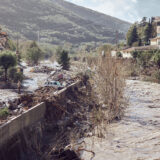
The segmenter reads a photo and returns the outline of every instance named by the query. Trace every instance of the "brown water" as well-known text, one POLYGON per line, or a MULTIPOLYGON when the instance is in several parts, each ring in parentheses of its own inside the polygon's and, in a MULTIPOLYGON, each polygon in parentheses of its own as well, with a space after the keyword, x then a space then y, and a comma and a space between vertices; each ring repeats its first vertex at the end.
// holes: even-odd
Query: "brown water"
MULTIPOLYGON (((102 139, 94 138, 87 138, 85 140, 87 144, 87 149, 91 150, 95 152, 95 156, 92 160, 160 160, 160 85, 158 84, 146 82, 128 80, 127 83, 126 95, 128 95, 129 101, 129 105, 126 111, 125 115, 121 121, 113 123, 114 124, 109 125, 108 130, 106 134, 106 139, 102 139), (93 144, 94 141, 94 146, 93 144)), ((86 160, 90 160, 91 156, 89 153, 84 152, 81 157, 86 160)))

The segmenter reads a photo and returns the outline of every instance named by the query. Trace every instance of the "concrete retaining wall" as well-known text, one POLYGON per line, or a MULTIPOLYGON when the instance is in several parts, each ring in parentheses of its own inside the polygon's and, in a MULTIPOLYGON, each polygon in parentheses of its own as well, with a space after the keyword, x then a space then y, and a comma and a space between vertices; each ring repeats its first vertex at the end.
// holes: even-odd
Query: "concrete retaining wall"
MULTIPOLYGON (((23 129, 32 125, 44 118, 46 110, 46 106, 44 102, 33 107, 17 117, 8 122, 0 127, 0 147, 9 140, 15 135, 22 131, 22 129, 23 129)), ((75 88, 80 86, 82 82, 78 81, 63 89, 57 92, 54 96, 60 96, 62 99, 65 98, 66 92, 70 89, 72 89, 73 92, 75 88)))
POLYGON ((8 122, 0 127, 0 147, 16 134, 20 132, 21 131, 26 127, 28 127, 44 118, 45 113, 46 109, 46 106, 44 102, 33 107, 22 114, 8 122))

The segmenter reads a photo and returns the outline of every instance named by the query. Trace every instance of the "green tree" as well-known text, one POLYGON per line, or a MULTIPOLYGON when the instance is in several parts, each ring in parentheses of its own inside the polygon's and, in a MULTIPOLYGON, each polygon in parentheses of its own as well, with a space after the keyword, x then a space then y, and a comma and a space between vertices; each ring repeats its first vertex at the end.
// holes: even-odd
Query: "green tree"
POLYGON ((11 53, 13 52, 8 51, 4 51, 0 56, 0 65, 4 70, 5 77, 5 81, 7 81, 7 74, 8 70, 10 67, 14 67, 15 66, 17 62, 15 54, 11 53))
POLYGON ((12 51, 16 51, 16 46, 14 42, 10 39, 7 41, 7 48, 12 51))
POLYGON ((40 60, 41 58, 42 60, 43 54, 43 53, 41 49, 39 47, 35 41, 33 41, 30 45, 28 49, 27 48, 26 58, 29 63, 33 65, 37 65, 40 60))
POLYGON ((137 42, 139 38, 138 39, 137 27, 134 23, 133 27, 132 25, 127 34, 127 44, 128 46, 132 46, 133 43, 137 42))
POLYGON ((68 52, 64 50, 58 50, 57 54, 58 56, 58 62, 62 67, 63 69, 68 70, 70 66, 70 59, 68 55, 68 52))
POLYGON ((154 60, 155 64, 159 67, 157 68, 160 68, 160 51, 158 51, 155 53, 154 60))
POLYGON ((149 40, 151 37, 152 29, 152 25, 149 23, 147 23, 144 29, 144 42, 147 46, 149 44, 149 40))

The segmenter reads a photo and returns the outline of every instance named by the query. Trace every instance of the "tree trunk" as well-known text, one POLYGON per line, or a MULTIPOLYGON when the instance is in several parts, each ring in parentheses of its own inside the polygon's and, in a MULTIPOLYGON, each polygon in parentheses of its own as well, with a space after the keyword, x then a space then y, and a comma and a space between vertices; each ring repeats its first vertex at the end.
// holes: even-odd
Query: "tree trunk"
POLYGON ((7 83, 7 69, 5 69, 5 80, 7 83))

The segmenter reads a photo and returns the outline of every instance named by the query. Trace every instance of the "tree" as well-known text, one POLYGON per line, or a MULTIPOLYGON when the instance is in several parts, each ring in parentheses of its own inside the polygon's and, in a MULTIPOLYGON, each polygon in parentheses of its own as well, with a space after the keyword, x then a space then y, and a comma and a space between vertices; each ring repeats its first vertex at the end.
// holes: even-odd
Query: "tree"
POLYGON ((154 60, 155 64, 159 67, 157 68, 160 68, 160 51, 158 51, 155 53, 154 60))
POLYGON ((30 45, 28 49, 27 50, 26 58, 28 62, 32 64, 33 65, 37 65, 39 61, 43 56, 43 53, 41 49, 40 49, 35 41, 33 41, 30 45))
POLYGON ((149 40, 151 37, 152 29, 152 25, 149 23, 147 23, 144 29, 144 42, 147 46, 149 44, 149 40))
POLYGON ((14 67, 15 66, 17 62, 15 54, 11 53, 13 52, 8 51, 4 51, 0 56, 0 65, 4 70, 5 77, 5 81, 7 81, 7 74, 8 70, 10 67, 14 67))
POLYGON ((147 22, 147 17, 143 17, 140 23, 140 25, 145 26, 147 22))
POLYGON ((132 46, 133 43, 138 41, 139 37, 138 39, 137 27, 134 23, 133 27, 132 25, 127 34, 127 45, 132 46))
POLYGON ((68 55, 68 52, 64 50, 58 50, 57 55, 58 53, 58 63, 62 65, 62 67, 64 70, 68 70, 70 66, 70 59, 68 55))

